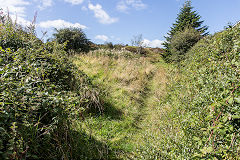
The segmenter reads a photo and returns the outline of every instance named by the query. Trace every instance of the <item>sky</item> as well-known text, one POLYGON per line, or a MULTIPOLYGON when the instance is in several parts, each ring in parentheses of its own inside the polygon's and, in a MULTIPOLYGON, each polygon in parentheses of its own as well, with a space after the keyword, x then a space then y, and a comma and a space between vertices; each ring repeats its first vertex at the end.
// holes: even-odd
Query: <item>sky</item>
MULTIPOLYGON (((24 26, 28 25, 32 22, 34 15, 37 15, 36 22, 37 37, 45 39, 51 38, 55 28, 59 29, 66 27, 77 27, 82 29, 86 35, 88 39, 95 43, 100 44, 107 42, 112 42, 115 44, 131 44, 133 37, 141 34, 143 38, 145 45, 151 47, 161 47, 164 40, 172 25, 175 21, 179 12, 185 1, 186 0, 0 0, 0 9, 1 7, 6 14, 8 11, 12 18, 20 24, 24 26), (46 35, 42 34, 46 31, 46 35)), ((201 16, 201 20, 204 20, 204 25, 210 26, 208 30, 210 34, 223 30, 229 23, 234 24, 240 20, 240 0, 192 0, 192 5, 197 13, 201 16)))

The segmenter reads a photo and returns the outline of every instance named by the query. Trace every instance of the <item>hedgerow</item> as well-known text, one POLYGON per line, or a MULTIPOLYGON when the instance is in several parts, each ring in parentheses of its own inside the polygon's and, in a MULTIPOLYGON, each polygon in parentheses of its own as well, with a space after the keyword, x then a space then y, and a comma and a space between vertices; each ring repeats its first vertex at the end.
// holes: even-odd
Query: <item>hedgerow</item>
POLYGON ((70 126, 71 120, 83 118, 83 111, 87 109, 96 109, 101 112, 103 110, 98 93, 91 84, 90 79, 82 72, 77 69, 69 59, 64 49, 65 44, 61 45, 54 42, 43 43, 31 32, 13 23, 9 17, 3 17, 0 26, 0 94, 0 159, 68 159, 76 155, 72 146, 77 146, 74 144, 74 138, 71 134, 70 126))
MULTIPOLYGON (((177 133, 171 138, 167 137, 163 143, 165 147, 169 147, 171 153, 167 155, 168 158, 180 158, 189 159, 193 158, 216 159, 238 159, 240 155, 240 98, 240 26, 235 26, 237 27, 227 29, 212 36, 209 36, 201 40, 187 53, 187 59, 183 62, 182 62, 177 75, 182 75, 175 78, 174 82, 169 87, 169 93, 166 102, 167 105, 171 104, 173 110, 167 115, 174 121, 176 129, 178 124, 181 128, 171 132, 177 133)), ((162 152, 165 157, 166 155, 162 152)))

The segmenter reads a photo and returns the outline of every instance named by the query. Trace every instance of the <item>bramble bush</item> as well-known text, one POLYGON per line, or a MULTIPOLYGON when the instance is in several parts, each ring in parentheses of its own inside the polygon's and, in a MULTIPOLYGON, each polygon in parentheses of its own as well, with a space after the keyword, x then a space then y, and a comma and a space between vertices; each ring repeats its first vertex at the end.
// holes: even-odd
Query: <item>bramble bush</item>
POLYGON ((69 59, 64 49, 64 44, 59 44, 55 42, 42 43, 33 33, 28 31, 13 23, 9 17, 3 17, 0 29, 0 85, 0 159, 66 159, 70 158, 76 154, 72 146, 76 146, 74 143, 74 137, 71 136, 71 131, 70 126, 71 120, 82 118, 82 114, 84 110, 93 108, 100 112, 103 110, 98 93, 91 84, 90 79, 82 72, 77 69, 69 59))
POLYGON ((189 82, 192 81, 189 85, 191 86, 191 102, 188 115, 190 121, 182 124, 187 136, 192 138, 196 143, 195 156, 203 158, 233 159, 240 156, 240 134, 240 75, 240 27, 239 25, 234 28, 230 28, 201 41, 188 52, 188 58, 184 63, 187 73, 189 73, 189 82), (189 125, 196 129, 190 132, 186 129, 189 125))
POLYGON ((189 159, 193 158, 200 159, 238 159, 240 155, 240 98, 240 27, 239 25, 233 28, 229 28, 212 36, 209 36, 199 41, 186 55, 186 59, 181 62, 181 67, 178 71, 178 75, 183 75, 179 78, 176 77, 172 84, 169 87, 169 92, 166 101, 166 105, 170 104, 173 108, 171 112, 167 114, 175 123, 179 124, 181 130, 178 129, 174 138, 164 140, 164 146, 170 146, 170 154, 166 155, 169 158, 180 158, 189 159))

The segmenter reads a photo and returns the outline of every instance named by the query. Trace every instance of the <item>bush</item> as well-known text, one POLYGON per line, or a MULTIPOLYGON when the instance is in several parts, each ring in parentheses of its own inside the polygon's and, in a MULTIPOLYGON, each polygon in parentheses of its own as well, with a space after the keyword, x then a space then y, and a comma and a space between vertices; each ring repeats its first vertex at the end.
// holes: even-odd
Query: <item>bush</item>
POLYGON ((170 45, 171 45, 170 50, 172 56, 169 58, 173 61, 179 62, 185 58, 185 55, 190 48, 201 39, 201 35, 200 32, 199 32, 193 28, 191 28, 187 27, 184 31, 180 32, 177 32, 172 38, 170 45))
POLYGON ((140 47, 132 46, 126 46, 125 48, 126 50, 136 54, 146 55, 150 53, 150 51, 148 49, 140 47))
POLYGON ((0 125, 0 159, 65 159, 76 153, 72 153, 74 140, 71 136, 70 124, 71 120, 78 117, 81 118, 82 112, 87 109, 95 108, 102 111, 101 104, 97 93, 93 88, 90 81, 86 75, 78 70, 68 58, 66 52, 63 50, 64 46, 53 42, 45 43, 39 43, 39 40, 31 33, 23 31, 21 28, 16 28, 8 18, 0 27, 1 37, 8 37, 10 32, 12 36, 7 39, 7 43, 1 43, 5 49, 0 46, 0 125), (37 40, 32 42, 28 45, 27 37, 32 37, 37 40))
POLYGON ((77 28, 65 28, 63 29, 55 29, 56 31, 57 32, 53 34, 53 39, 57 41, 58 43, 62 44, 66 42, 67 42, 66 49, 66 51, 83 52, 88 52, 90 49, 91 42, 87 38, 85 34, 81 29, 77 28))
POLYGON ((105 42, 104 46, 105 44, 106 47, 104 48, 109 49, 113 49, 114 47, 113 43, 111 42, 105 42))
POLYGON ((0 15, 1 19, 0 17, 0 46, 4 49, 9 48, 16 51, 17 49, 22 48, 27 48, 32 46, 34 42, 35 44, 40 43, 42 42, 38 39, 36 37, 33 30, 34 30, 34 27, 27 28, 23 28, 23 27, 15 23, 13 23, 10 17, 5 15, 0 15))
POLYGON ((114 49, 119 50, 125 49, 123 48, 126 47, 122 44, 115 44, 114 47, 114 49))
MULTIPOLYGON (((173 111, 166 116, 170 117, 179 124, 178 135, 176 135, 167 142, 166 146, 171 146, 171 151, 169 151, 169 159, 182 159, 184 156, 184 159, 237 159, 240 155, 239 148, 240 138, 240 85, 239 81, 240 77, 240 30, 239 26, 234 27, 226 30, 200 40, 186 55, 186 59, 181 62, 182 66, 180 71, 182 76, 180 80, 174 82, 172 86, 169 86, 169 91, 167 105, 171 104, 173 111)), ((179 79, 179 75, 173 79, 179 79)))

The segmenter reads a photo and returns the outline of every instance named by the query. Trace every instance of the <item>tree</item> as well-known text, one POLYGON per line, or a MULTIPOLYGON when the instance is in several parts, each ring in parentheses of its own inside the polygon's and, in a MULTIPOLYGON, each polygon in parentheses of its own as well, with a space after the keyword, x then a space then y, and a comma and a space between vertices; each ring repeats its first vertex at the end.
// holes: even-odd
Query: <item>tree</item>
POLYGON ((144 40, 143 42, 142 34, 140 34, 132 37, 134 38, 131 40, 132 46, 136 46, 137 48, 137 52, 138 54, 142 54, 144 45, 144 40))
POLYGON ((174 22, 173 24, 170 31, 169 30, 168 36, 164 37, 166 38, 166 40, 163 44, 166 50, 164 57, 168 60, 172 53, 171 52, 171 41, 174 35, 178 32, 182 32, 187 27, 191 27, 198 31, 203 36, 208 34, 208 32, 206 32, 208 28, 207 26, 202 26, 202 25, 204 21, 200 21, 201 17, 196 11, 193 11, 193 8, 191 4, 191 0, 187 0, 183 6, 180 10, 180 12, 177 17, 176 20, 175 24, 174 22))
POLYGON ((201 38, 202 37, 200 32, 195 29, 191 27, 187 27, 183 30, 185 31, 180 31, 176 32, 176 34, 172 37, 171 42, 171 46, 170 51, 172 54, 170 58, 169 59, 176 62, 179 62, 185 58, 185 54, 194 44, 198 42, 201 38))
POLYGON ((84 32, 79 28, 65 28, 63 29, 55 29, 56 33, 53 34, 54 40, 61 44, 67 42, 66 49, 66 51, 70 51, 71 50, 81 52, 88 52, 90 50, 90 46, 91 42, 87 38, 84 32))
POLYGON ((105 42, 104 45, 107 49, 113 49, 114 47, 113 43, 111 42, 105 42))

